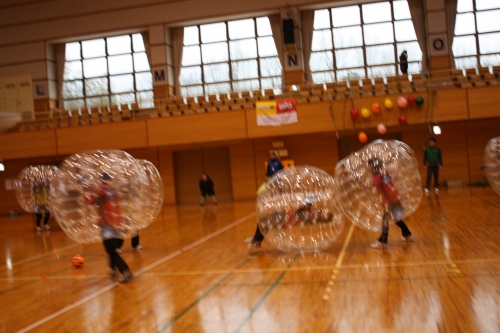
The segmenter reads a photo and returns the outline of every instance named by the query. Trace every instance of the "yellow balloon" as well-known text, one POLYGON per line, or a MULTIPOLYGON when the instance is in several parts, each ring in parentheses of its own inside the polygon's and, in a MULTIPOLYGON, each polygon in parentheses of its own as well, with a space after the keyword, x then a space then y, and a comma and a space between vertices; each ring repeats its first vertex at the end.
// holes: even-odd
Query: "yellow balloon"
POLYGON ((370 109, 364 108, 362 108, 361 113, 361 115, 365 118, 366 118, 370 117, 371 113, 369 110, 370 109))
POLYGON ((392 103, 391 99, 387 98, 384 103, 387 109, 392 109, 394 106, 393 101, 392 103))

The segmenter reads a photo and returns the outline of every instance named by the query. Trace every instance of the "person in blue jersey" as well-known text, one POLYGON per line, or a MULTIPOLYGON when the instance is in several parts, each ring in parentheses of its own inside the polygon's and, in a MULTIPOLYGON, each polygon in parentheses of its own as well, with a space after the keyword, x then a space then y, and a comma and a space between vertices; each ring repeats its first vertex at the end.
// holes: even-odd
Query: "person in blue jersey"
POLYGON ((270 154, 270 159, 268 163, 267 169, 266 176, 267 179, 271 178, 273 175, 284 168, 281 162, 277 157, 275 153, 274 152, 270 154))
MULTIPOLYGON (((276 154, 273 151, 270 155, 270 159, 268 162, 266 175, 266 179, 270 179, 278 172, 284 168, 280 160, 278 159, 276 154)), ((245 240, 248 245, 248 249, 253 249, 260 248, 264 237, 258 225, 257 225, 255 233, 253 237, 250 237, 245 240)))

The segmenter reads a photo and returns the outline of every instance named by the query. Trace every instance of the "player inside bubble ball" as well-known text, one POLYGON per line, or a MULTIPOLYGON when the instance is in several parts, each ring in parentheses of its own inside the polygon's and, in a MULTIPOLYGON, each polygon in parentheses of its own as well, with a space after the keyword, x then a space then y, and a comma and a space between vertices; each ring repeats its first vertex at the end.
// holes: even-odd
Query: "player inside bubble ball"
POLYGON ((368 163, 373 173, 373 179, 372 184, 375 186, 381 202, 384 212, 382 219, 382 233, 377 242, 371 244, 372 248, 387 248, 389 227, 391 214, 396 222, 395 224, 402 230, 402 240, 406 242, 413 242, 415 240, 406 224, 401 219, 404 215, 403 209, 400 199, 399 193, 389 173, 384 168, 383 162, 377 158, 373 158, 368 161, 368 163))
POLYGON ((274 228, 278 228, 286 227, 290 228, 295 227, 300 227, 311 224, 320 223, 327 223, 332 221, 333 217, 333 213, 326 209, 314 209, 313 206, 314 198, 305 198, 300 204, 299 209, 290 210, 284 213, 275 212, 271 217, 263 217, 261 220, 261 225, 265 232, 274 228))
POLYGON ((119 248, 122 236, 121 231, 123 224, 123 215, 119 203, 117 190, 110 184, 111 178, 109 174, 105 172, 101 174, 101 185, 96 191, 87 190, 86 199, 87 203, 96 205, 98 213, 99 219, 98 223, 101 227, 101 234, 106 252, 109 256, 109 265, 111 270, 108 274, 114 278, 117 274, 115 270, 117 268, 123 276, 117 280, 121 283, 128 282, 133 276, 127 264, 117 252, 119 248))

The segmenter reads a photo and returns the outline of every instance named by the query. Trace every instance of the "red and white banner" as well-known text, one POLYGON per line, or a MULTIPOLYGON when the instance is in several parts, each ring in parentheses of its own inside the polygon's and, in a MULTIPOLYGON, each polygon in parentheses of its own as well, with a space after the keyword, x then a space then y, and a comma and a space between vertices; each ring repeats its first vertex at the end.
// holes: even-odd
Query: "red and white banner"
POLYGON ((296 99, 289 99, 287 100, 257 102, 256 106, 257 126, 278 126, 286 124, 298 123, 296 108, 296 99))

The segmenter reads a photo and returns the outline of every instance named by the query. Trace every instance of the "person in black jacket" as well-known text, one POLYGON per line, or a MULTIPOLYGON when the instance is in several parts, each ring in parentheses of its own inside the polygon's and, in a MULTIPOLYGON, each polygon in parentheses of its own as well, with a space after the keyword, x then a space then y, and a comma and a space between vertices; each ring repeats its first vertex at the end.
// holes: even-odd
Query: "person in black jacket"
POLYGON ((408 61, 407 59, 408 55, 406 50, 404 51, 403 51, 399 58, 400 62, 400 67, 401 71, 403 74, 407 74, 408 68, 408 61))
POLYGON ((211 196, 213 204, 217 206, 217 201, 214 190, 214 183, 210 177, 207 174, 203 173, 201 178, 199 182, 199 187, 201 191, 200 204, 202 206, 204 206, 206 199, 206 195, 211 196))

